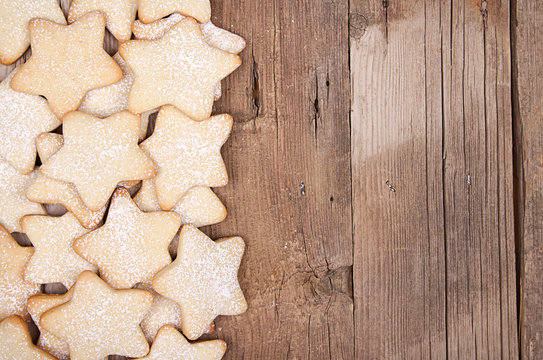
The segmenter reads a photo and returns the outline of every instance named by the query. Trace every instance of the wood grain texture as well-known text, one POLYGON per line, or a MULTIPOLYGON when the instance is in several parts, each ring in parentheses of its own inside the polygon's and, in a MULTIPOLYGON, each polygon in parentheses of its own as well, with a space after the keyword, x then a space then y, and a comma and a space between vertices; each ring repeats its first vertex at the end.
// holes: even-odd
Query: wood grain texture
POLYGON ((240 233, 246 241, 247 250, 240 274, 242 288, 246 291, 249 307, 247 314, 237 317, 222 317, 217 322, 219 333, 230 343, 227 359, 352 359, 354 346, 351 264, 352 252, 350 185, 348 33, 348 1, 292 1, 288 0, 258 1, 223 0, 213 2, 213 20, 218 25, 242 35, 249 43, 242 55, 244 65, 224 82, 223 99, 217 105, 216 112, 230 112, 236 119, 232 135, 223 152, 232 178, 230 184, 218 192, 230 211, 227 220, 210 230, 213 238, 240 233))
POLYGON ((543 135, 542 131, 543 107, 543 52, 543 2, 534 0, 516 0, 513 15, 514 67, 513 72, 515 76, 514 91, 514 107, 516 175, 517 232, 521 257, 519 265, 521 310, 520 315, 521 353, 523 359, 543 359, 543 276, 543 228, 542 224, 543 204, 543 135))
POLYGON ((351 68, 353 88, 352 121, 354 272, 356 354, 358 358, 446 358, 455 359, 478 358, 517 358, 514 231, 513 224, 511 93, 508 3, 495 1, 353 1, 351 5, 351 68))

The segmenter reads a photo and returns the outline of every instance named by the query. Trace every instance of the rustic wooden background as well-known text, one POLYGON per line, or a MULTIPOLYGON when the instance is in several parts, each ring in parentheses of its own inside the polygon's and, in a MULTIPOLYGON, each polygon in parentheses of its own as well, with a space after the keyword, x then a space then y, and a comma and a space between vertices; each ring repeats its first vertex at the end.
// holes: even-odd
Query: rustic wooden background
MULTIPOLYGON (((230 209, 227 221, 205 230, 214 238, 240 233, 249 245, 239 276, 250 307, 243 316, 218 318, 215 335, 229 342, 228 359, 543 359, 543 132, 543 1, 532 0, 214 0, 213 22, 248 39, 242 67, 224 83, 224 98, 216 105, 216 112, 229 112, 236 118, 232 137, 223 150, 232 182, 218 193, 230 209)), ((108 37, 107 48, 114 53, 117 44, 108 37)))

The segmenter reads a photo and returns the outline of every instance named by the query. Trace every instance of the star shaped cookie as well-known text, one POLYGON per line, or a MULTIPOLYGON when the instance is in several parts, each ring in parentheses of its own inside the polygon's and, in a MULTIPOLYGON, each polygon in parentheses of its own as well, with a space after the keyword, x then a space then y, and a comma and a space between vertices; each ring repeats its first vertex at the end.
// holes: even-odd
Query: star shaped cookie
POLYGON ((44 207, 40 204, 35 203, 28 200, 25 195, 25 190, 37 175, 37 172, 35 171, 28 175, 22 175, 6 161, 0 159, 0 223, 4 226, 11 232, 21 232, 19 221, 24 215, 33 214, 46 214, 44 207))
POLYGON ((117 355, 131 357, 140 357, 146 355, 150 349, 139 325, 151 305, 153 298, 149 292, 135 289, 125 290, 114 290, 92 272, 87 271, 82 273, 74 286, 73 299, 46 312, 41 317, 40 324, 42 328, 50 332, 59 339, 69 344, 71 360, 100 360, 109 355, 117 355))
POLYGON ((28 297, 40 292, 40 284, 26 282, 23 278, 24 267, 34 252, 34 249, 30 247, 20 247, 7 230, 0 225, 0 320, 12 315, 17 315, 27 317, 26 305, 28 297))
MULTIPOLYGON (((223 221, 227 215, 227 211, 225 206, 217 196, 210 188, 197 186, 190 189, 187 192, 175 206, 171 210, 181 215, 182 224, 192 224, 197 227, 201 227, 216 224, 223 221)), ((156 195, 156 189, 154 179, 151 179, 142 181, 142 186, 134 198, 135 203, 144 211, 157 211, 161 209, 156 195)))
POLYGON ((33 345, 28 329, 28 325, 23 319, 18 316, 11 316, 0 322, 0 359, 5 360, 56 360, 53 356, 33 345))
MULTIPOLYGON (((245 40, 241 37, 228 31, 215 26, 210 22, 199 24, 205 40, 208 44, 214 47, 233 54, 239 54, 245 48, 246 44, 245 40)), ((186 18, 182 14, 175 13, 166 18, 160 19, 154 22, 147 24, 137 20, 133 23, 132 30, 137 40, 156 40, 160 38, 176 24, 186 18)), ((216 86, 214 94, 214 100, 220 100, 222 93, 222 89, 220 81, 216 86)))
POLYGON ((213 47, 206 43, 200 28, 194 19, 186 18, 178 23, 160 39, 154 41, 134 40, 121 44, 119 52, 135 73, 135 80, 129 94, 128 109, 134 113, 141 113, 168 104, 172 104, 195 120, 204 120, 211 115, 216 85, 224 78, 241 65, 241 60, 238 56, 213 47))
POLYGON ((102 11, 106 16, 106 26, 115 38, 121 42, 130 40, 132 34, 131 29, 132 24, 135 19, 138 6, 138 0, 73 0, 70 7, 68 15, 68 22, 72 23, 89 12, 96 11, 102 11))
MULTIPOLYGON (((123 72, 122 78, 117 82, 111 85, 89 91, 86 95, 79 109, 81 111, 100 118, 104 118, 127 109, 128 97, 129 92, 134 80, 134 74, 128 65, 118 53, 112 57, 119 65, 123 72)), ((152 110, 141 114, 140 134, 139 138, 142 140, 147 136, 149 117, 156 110, 152 110)))
POLYGON ((145 23, 149 23, 169 15, 175 12, 194 18, 202 23, 207 23, 211 17, 211 6, 209 0, 139 0, 138 18, 145 23))
POLYGON ((138 145, 139 126, 140 118, 125 111, 102 120, 81 112, 72 112, 65 116, 63 124, 64 146, 41 167, 41 172, 48 177, 74 184, 85 205, 92 211, 98 211, 105 206, 119 182, 130 180, 141 180, 151 178, 155 175, 156 171, 152 162, 142 151, 138 145))
POLYGON ((183 335, 173 327, 166 325, 160 329, 152 345, 150 353, 145 357, 139 359, 142 360, 162 360, 166 359, 175 360, 220 360, 226 351, 227 345, 223 340, 215 340, 201 341, 193 343, 189 343, 183 335))
POLYGON ((173 106, 163 106, 159 112, 153 135, 141 144, 142 149, 148 153, 156 165, 158 172, 155 180, 157 197, 161 208, 165 210, 171 210, 191 188, 197 186, 218 187, 226 185, 228 181, 228 174, 220 152, 222 146, 228 138, 234 121, 230 115, 217 115, 200 122, 192 120, 173 106))
POLYGON ((60 217, 55 217, 36 215, 26 216, 21 219, 22 232, 26 233, 35 249, 34 253, 27 265, 25 271, 25 280, 42 284, 60 282, 68 289, 72 286, 83 271, 88 270, 96 272, 97 268, 76 254, 72 248, 74 240, 88 232, 70 212, 60 217))
POLYGON ((38 328, 40 332, 37 345, 41 348, 53 355, 60 360, 69 360, 69 349, 68 345, 65 341, 61 340, 40 326, 40 320, 43 313, 57 306, 65 303, 72 299, 74 290, 72 287, 67 293, 60 295, 52 295, 40 294, 32 296, 28 299, 27 306, 28 311, 32 319, 38 328))
POLYGON ((17 59, 23 55, 30 43, 28 27, 29 21, 34 18, 40 18, 47 19, 62 24, 66 24, 66 20, 57 0, 0 0, 0 63, 7 65, 14 63, 17 59))
POLYGON ((11 87, 16 91, 32 94, 45 96, 53 112, 61 119, 67 112, 78 109, 86 93, 90 90, 115 83, 122 77, 122 72, 119 66, 103 49, 103 42, 105 31, 105 19, 101 12, 93 12, 86 15, 76 22, 70 25, 61 25, 45 19, 32 19, 29 26, 32 49, 32 56, 26 63, 21 66, 11 81, 11 87))
POLYGON ((176 260, 156 275, 153 280, 153 288, 162 295, 174 300, 179 304, 181 311, 181 324, 183 332, 187 338, 193 340, 199 338, 206 330, 211 322, 219 315, 236 315, 246 311, 247 305, 238 281, 237 275, 244 249, 244 241, 239 237, 234 237, 221 239, 214 242, 192 225, 185 225, 181 231, 176 260))
POLYGON ((73 245, 74 250, 82 257, 98 267, 100 275, 114 288, 130 288, 140 282, 150 282, 155 274, 171 262, 168 246, 180 227, 181 223, 180 217, 175 213, 162 211, 149 213, 142 212, 132 200, 128 191, 123 188, 118 188, 113 196, 105 225, 77 239, 73 245))
POLYGON ((36 137, 41 133, 51 131, 60 126, 60 122, 54 114, 50 110, 46 100, 36 95, 31 95, 18 92, 11 89, 9 83, 18 69, 14 69, 0 84, 0 140, 0 157, 6 160, 22 174, 29 174, 34 168, 36 157, 36 137))
MULTIPOLYGON (((85 228, 90 229, 94 228, 101 222, 106 210, 105 206, 97 211, 90 210, 85 204, 79 195, 75 186, 71 183, 46 177, 39 171, 37 175, 32 181, 26 190, 26 195, 29 200, 37 203, 48 204, 56 204, 64 206, 70 212, 74 215, 85 228)), ((62 135, 53 133, 44 133, 39 135, 36 141, 38 153, 42 163, 46 163, 51 156, 60 150, 64 143, 62 135)))

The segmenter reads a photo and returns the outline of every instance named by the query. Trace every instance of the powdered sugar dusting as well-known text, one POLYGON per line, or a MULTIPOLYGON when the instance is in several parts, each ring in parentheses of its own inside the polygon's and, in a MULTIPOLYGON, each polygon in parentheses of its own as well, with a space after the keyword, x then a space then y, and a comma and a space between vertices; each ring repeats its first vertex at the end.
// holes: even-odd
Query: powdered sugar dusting
POLYGON ((98 276, 91 272, 84 272, 76 283, 72 300, 48 311, 43 314, 41 320, 42 327, 69 344, 71 359, 76 360, 101 359, 108 355, 113 354, 132 357, 141 357, 148 353, 149 347, 139 325, 152 303, 152 295, 144 290, 114 290, 102 281, 98 276))
POLYGON ((25 191, 31 182, 37 175, 37 170, 28 175, 22 175, 6 161, 0 159, 0 223, 4 226, 11 232, 21 232, 19 221, 24 215, 33 214, 45 214, 45 210, 42 205, 29 201, 25 195, 25 191))
POLYGON ((148 153, 155 163, 158 173, 155 179, 157 197, 161 207, 168 210, 173 208, 189 189, 196 186, 218 187, 226 185, 228 181, 228 175, 220 153, 220 149, 229 136, 233 121, 230 115, 218 115, 200 122, 194 121, 189 118, 172 106, 163 106, 160 111, 157 120, 155 131, 151 137, 142 143, 141 147, 148 153))
POLYGON ((27 282, 23 279, 23 275, 25 264, 29 260, 33 253, 33 249, 29 247, 20 247, 17 243, 11 236, 6 229, 0 226, 0 320, 12 315, 27 316, 26 305, 28 297, 39 292, 40 288, 39 284, 27 282))
POLYGON ((106 15, 106 26, 113 35, 120 41, 126 41, 130 39, 131 35, 131 26, 136 17, 137 7, 138 0, 117 0, 113 1, 109 0, 73 0, 70 7, 68 18, 69 23, 74 22, 82 16, 88 13, 96 10, 101 11, 106 15))
POLYGON ((30 23, 30 34, 33 52, 31 57, 18 71, 11 82, 11 86, 14 90, 46 97, 53 112, 60 118, 68 112, 78 108, 86 93, 90 90, 117 82, 122 77, 122 71, 114 60, 102 48, 105 29, 105 20, 101 12, 93 12, 86 15, 72 25, 60 25, 44 19, 33 19, 30 23))
POLYGON ((151 307, 149 311, 146 315, 141 324, 142 329, 147 339, 151 344, 155 339, 155 337, 160 329, 167 324, 181 330, 181 315, 179 307, 175 301, 164 297, 153 290, 151 284, 137 284, 136 288, 147 290, 153 295, 154 299, 151 307))
POLYGON ((57 23, 66 24, 66 20, 57 0, 9 0, 0 2, 0 62, 6 65, 13 63, 25 52, 30 43, 28 24, 32 18, 42 18, 57 22, 57 23))
POLYGON ((195 343, 189 343, 182 334, 177 331, 174 327, 168 326, 164 326, 159 332, 148 356, 140 360, 177 360, 181 359, 186 360, 220 360, 226 351, 226 343, 222 340, 216 340, 202 341, 195 343))
POLYGON ((97 268, 76 254, 72 248, 74 240, 88 232, 71 213, 67 213, 60 217, 38 216, 28 216, 23 218, 21 222, 23 231, 27 234, 35 249, 34 254, 26 266, 25 275, 25 280, 40 283, 52 283, 59 282, 64 284, 68 289, 72 286, 83 271, 88 270, 96 272, 97 268))
MULTIPOLYGON (((117 82, 111 85, 89 91, 86 95, 79 109, 79 110, 100 118, 104 118, 127 109, 128 98, 129 92, 134 80, 134 74, 130 68, 118 53, 112 57, 119 65, 123 72, 122 78, 117 82)), ((144 139, 147 133, 149 117, 156 110, 152 110, 141 114, 140 135, 139 134, 140 141, 144 139)))
POLYGON ((178 230, 181 222, 177 214, 170 212, 143 213, 133 202, 127 190, 120 188, 114 194, 105 225, 78 239, 74 244, 76 252, 92 263, 97 265, 101 276, 111 285, 116 288, 129 288, 140 282, 149 282, 156 273, 172 261, 167 247, 178 230))
POLYGON ((216 85, 242 63, 239 57, 208 45, 204 40, 201 30, 194 20, 188 18, 179 22, 159 40, 151 41, 136 40, 127 42, 121 45, 119 49, 120 54, 127 62, 134 72, 135 80, 129 96, 128 107, 131 112, 140 113, 167 104, 172 104, 195 120, 203 120, 209 117, 211 113, 216 85))
MULTIPOLYGON (((96 227, 101 221, 106 211, 106 206, 97 211, 90 210, 84 203, 73 184, 66 182, 49 178, 39 171, 26 190, 26 195, 29 200, 34 202, 48 204, 59 204, 63 206, 76 217, 83 226, 88 229, 96 227)), ((63 135, 48 133, 38 136, 37 147, 40 158, 44 163, 63 146, 63 135)))
POLYGON ((139 118, 125 111, 101 120, 81 112, 72 112, 65 117, 63 126, 65 143, 62 149, 54 155, 41 167, 41 171, 47 176, 62 181, 73 183, 85 204, 90 210, 97 211, 104 207, 119 182, 129 180, 141 180, 153 177, 155 173, 155 169, 151 160, 141 150, 138 145, 139 118))
POLYGON ((244 250, 244 241, 239 237, 222 239, 215 242, 191 225, 185 225, 180 234, 178 251, 176 260, 153 279, 153 288, 161 294, 176 301, 181 308, 183 333, 190 339, 198 339, 217 315, 235 315, 244 312, 247 306, 238 282, 237 275, 238 270, 244 250))
POLYGON ((138 16, 144 23, 149 23, 169 15, 176 12, 195 18, 201 23, 205 23, 209 21, 211 16, 211 9, 210 0, 139 0, 138 16))
POLYGON ((42 314, 51 309, 59 305, 63 304, 72 299, 74 290, 73 288, 65 294, 61 295, 36 295, 31 297, 28 301, 28 311, 32 319, 40 331, 40 335, 38 339, 37 345, 41 348, 53 355, 60 360, 69 360, 69 347, 66 342, 58 338, 50 332, 46 330, 41 326, 40 321, 42 314))
POLYGON ((60 122, 48 107, 47 101, 38 96, 21 93, 15 91, 10 88, 9 84, 17 69, 14 69, 0 85, 0 140, 0 157, 6 160, 20 172, 24 174, 28 174, 33 170, 36 158, 36 138, 40 133, 51 131, 60 125, 60 122))
MULTIPOLYGON (((210 188, 206 187, 195 187, 188 190, 187 192, 175 206, 172 210, 180 215, 182 220, 182 224, 192 224, 197 227, 201 227, 215 224, 224 220, 227 213, 225 206, 210 188)), ((144 180, 141 188, 134 199, 137 205, 144 211, 156 211, 160 210, 160 206, 156 194, 154 179, 144 180)))
POLYGON ((56 360, 54 357, 33 345, 32 340, 28 331, 28 326, 24 320, 17 316, 12 316, 0 322, 0 359, 5 360, 16 360, 20 359, 39 360, 56 360))

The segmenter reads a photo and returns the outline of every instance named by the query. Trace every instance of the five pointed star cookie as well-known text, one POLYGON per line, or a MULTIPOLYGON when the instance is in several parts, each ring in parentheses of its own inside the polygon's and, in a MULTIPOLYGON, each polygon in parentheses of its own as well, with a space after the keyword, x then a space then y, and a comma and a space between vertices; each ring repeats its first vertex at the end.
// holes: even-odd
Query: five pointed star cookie
POLYGON ((79 194, 88 208, 93 211, 97 211, 104 207, 119 182, 130 180, 141 180, 151 178, 155 175, 156 171, 151 160, 142 151, 138 146, 139 123, 141 119, 125 111, 102 120, 81 112, 71 112, 64 119, 63 125, 64 139, 65 145, 45 163, 40 169, 43 174, 51 178, 74 184, 79 194))
POLYGON ((42 205, 29 201, 25 195, 25 190, 38 173, 35 171, 28 175, 22 175, 6 161, 0 159, 0 223, 4 226, 11 232, 21 232, 19 221, 24 215, 33 214, 45 214, 45 210, 42 205))
POLYGON ((226 185, 228 181, 228 175, 220 151, 222 146, 226 141, 232 128, 233 120, 230 115, 218 115, 206 120, 199 122, 192 120, 172 106, 165 106, 160 109, 153 135, 141 144, 142 149, 147 152, 156 164, 158 173, 155 179, 157 197, 161 208, 165 210, 171 210, 187 192, 191 188, 197 186, 217 187, 226 185))
POLYGON ((28 311, 32 319, 38 328, 40 332, 37 345, 41 348, 53 355, 60 360, 69 360, 69 349, 68 345, 65 341, 61 340, 40 326, 40 320, 43 313, 57 306, 65 303, 72 299, 74 290, 73 286, 67 293, 60 295, 39 294, 32 296, 28 299, 27 306, 28 311))
POLYGON ((123 188, 118 188, 113 196, 105 225, 81 237, 74 242, 73 246, 76 252, 85 259, 98 266, 100 274, 110 285, 116 288, 130 288, 140 282, 150 282, 155 274, 171 262, 168 246, 180 227, 181 223, 180 217, 175 213, 162 211, 149 213, 142 212, 132 200, 128 191, 123 188))
MULTIPOLYGON (((100 118, 104 118, 127 109, 128 98, 129 92, 134 80, 134 74, 128 65, 118 53, 112 57, 119 65, 123 72, 122 78, 117 82, 111 85, 92 90, 87 93, 79 109, 79 110, 100 118)), ((151 114, 155 113, 155 109, 141 114, 140 135, 140 140, 145 139, 148 129, 149 118, 151 114)))
MULTIPOLYGON (((85 204, 73 184, 68 182, 52 179, 47 177, 39 171, 26 190, 26 195, 29 200, 37 203, 50 204, 58 204, 64 206, 68 211, 74 215, 85 228, 90 229, 94 228, 101 222, 106 210, 105 206, 101 209, 97 211, 90 210, 85 204)), ((38 153, 42 163, 46 163, 51 156, 60 150, 64 143, 62 134, 44 133, 38 136, 36 142, 38 153)))
POLYGON ((36 215, 26 216, 21 219, 22 230, 26 233, 35 249, 34 253, 27 265, 25 271, 25 280, 42 284, 59 282, 70 288, 75 282, 81 272, 88 270, 96 272, 96 267, 86 261, 75 253, 72 247, 74 240, 88 232, 71 213, 67 213, 60 217, 55 217, 36 215))
POLYGON ((42 18, 51 20, 61 24, 66 24, 66 20, 57 0, 0 0, 0 63, 7 65, 11 64, 17 60, 26 50, 30 43, 28 27, 29 21, 33 18, 42 18))
POLYGON ((121 42, 130 40, 131 36, 131 28, 132 24, 135 19, 138 6, 138 0, 73 0, 68 15, 68 22, 72 23, 84 15, 93 11, 102 11, 106 16, 106 25, 109 31, 121 42))
POLYGON ((32 49, 32 56, 17 72, 11 82, 11 87, 17 91, 46 97, 53 112, 61 119, 69 111, 76 110, 89 90, 115 83, 122 77, 122 72, 119 66, 103 49, 103 42, 105 31, 105 19, 101 12, 93 12, 86 15, 71 25, 61 25, 45 19, 32 19, 29 26, 32 49))
POLYGON ((40 326, 62 340, 68 343, 72 360, 101 360, 105 357, 112 354, 130 357, 141 357, 148 353, 149 346, 139 325, 151 305, 153 298, 149 292, 135 289, 125 290, 114 290, 92 272, 87 271, 82 273, 74 286, 74 294, 71 300, 44 313, 41 317, 40 326))
POLYGON ((189 343, 183 335, 177 331, 174 327, 166 325, 160 329, 152 346, 149 355, 139 360, 162 360, 166 359, 175 360, 220 360, 226 351, 226 343, 222 340, 215 340, 201 341, 193 343, 189 343))
MULTIPOLYGON (((190 189, 187 192, 175 206, 171 210, 181 215, 182 224, 192 224, 197 227, 201 227, 216 224, 223 221, 227 215, 227 211, 225 206, 217 196, 210 188, 198 186, 190 189)), ((142 181, 142 186, 134 198, 135 202, 142 211, 156 211, 161 209, 156 194, 154 179, 150 179, 142 181)))
MULTIPOLYGON (((210 22, 199 24, 205 40, 209 45, 233 54, 239 54, 245 48, 246 44, 245 40, 241 37, 228 31, 215 26, 210 22)), ((132 30, 137 40, 156 40, 162 37, 177 23, 185 19, 185 16, 175 13, 166 18, 160 19, 154 22, 147 24, 137 20, 133 23, 132 30)), ((220 81, 216 86, 214 94, 214 100, 219 100, 222 95, 222 87, 220 81)))
POLYGON ((202 23, 207 23, 211 17, 211 6, 209 0, 139 0, 138 18, 145 23, 149 23, 169 15, 175 12, 192 17, 202 23))
POLYGON ((28 325, 23 319, 18 316, 12 316, 7 318, 0 323, 0 359, 5 360, 56 360, 53 356, 33 345, 28 329, 28 325))
POLYGON ((241 60, 238 56, 213 47, 206 43, 200 28, 194 19, 187 18, 179 22, 159 40, 152 41, 136 40, 123 43, 119 49, 119 53, 127 62, 134 72, 135 80, 130 92, 128 102, 128 108, 131 112, 140 113, 168 104, 172 104, 195 120, 204 120, 211 115, 214 98, 214 94, 217 83, 240 66, 241 60))
POLYGON ((177 257, 175 261, 156 275, 153 281, 153 288, 159 293, 177 302, 180 307, 183 333, 191 340, 197 339, 205 332, 211 322, 219 315, 236 315, 246 311, 247 305, 238 281, 237 274, 244 250, 244 241, 239 237, 234 237, 221 239, 214 242, 192 225, 185 225, 182 229, 179 239, 177 257))
POLYGON ((23 278, 23 274, 25 265, 32 255, 34 250, 30 247, 20 247, 7 230, 0 225, 0 320, 12 315, 17 315, 27 317, 26 304, 28 297, 37 293, 40 291, 40 284, 26 282, 23 278))
POLYGON ((29 174, 34 168, 36 157, 36 137, 41 133, 51 131, 60 126, 60 122, 50 110, 46 100, 36 95, 31 95, 18 92, 11 89, 9 84, 17 69, 14 69, 11 74, 0 83, 0 140, 0 157, 8 161, 22 174, 29 174))

